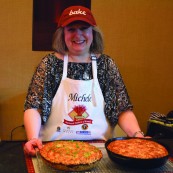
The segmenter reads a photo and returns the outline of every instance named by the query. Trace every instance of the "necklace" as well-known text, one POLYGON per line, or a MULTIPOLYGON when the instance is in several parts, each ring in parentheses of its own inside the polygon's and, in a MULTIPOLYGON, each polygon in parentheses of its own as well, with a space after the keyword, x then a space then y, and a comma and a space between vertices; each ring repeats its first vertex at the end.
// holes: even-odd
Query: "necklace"
POLYGON ((84 68, 83 79, 85 80, 89 80, 90 78, 90 73, 89 75, 90 67, 90 63, 87 63, 84 68))
POLYGON ((83 77, 84 80, 89 80, 89 76, 87 72, 84 72, 83 77))

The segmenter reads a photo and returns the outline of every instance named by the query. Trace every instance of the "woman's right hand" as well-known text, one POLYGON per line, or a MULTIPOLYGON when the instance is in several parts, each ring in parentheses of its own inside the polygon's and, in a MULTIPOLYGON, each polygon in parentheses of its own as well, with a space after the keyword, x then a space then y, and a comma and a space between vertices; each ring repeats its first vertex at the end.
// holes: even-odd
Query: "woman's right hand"
POLYGON ((36 154, 36 148, 41 149, 43 145, 42 146, 42 141, 40 139, 34 138, 25 143, 24 147, 24 151, 27 155, 31 156, 35 156, 36 154))

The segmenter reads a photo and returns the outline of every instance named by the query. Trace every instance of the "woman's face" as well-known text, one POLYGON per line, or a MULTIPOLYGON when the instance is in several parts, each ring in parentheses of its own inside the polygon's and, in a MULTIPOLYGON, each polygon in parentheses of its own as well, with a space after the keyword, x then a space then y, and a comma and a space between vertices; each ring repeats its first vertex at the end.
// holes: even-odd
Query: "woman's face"
POLYGON ((93 37, 92 26, 84 22, 76 21, 78 22, 74 22, 65 27, 64 28, 64 32, 65 42, 69 52, 70 53, 74 55, 79 55, 89 53, 89 51, 91 44, 93 40, 93 37))

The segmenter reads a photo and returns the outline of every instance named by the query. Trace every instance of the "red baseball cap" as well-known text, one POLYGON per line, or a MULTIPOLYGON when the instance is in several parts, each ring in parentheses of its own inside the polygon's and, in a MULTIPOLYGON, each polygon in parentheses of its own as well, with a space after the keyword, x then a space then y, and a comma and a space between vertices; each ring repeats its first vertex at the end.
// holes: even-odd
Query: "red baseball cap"
POLYGON ((90 24, 90 25, 95 26, 96 26, 96 22, 92 13, 88 8, 81 6, 71 6, 67 8, 62 12, 62 13, 58 22, 58 27, 64 27, 71 23, 75 21, 83 21, 90 24))

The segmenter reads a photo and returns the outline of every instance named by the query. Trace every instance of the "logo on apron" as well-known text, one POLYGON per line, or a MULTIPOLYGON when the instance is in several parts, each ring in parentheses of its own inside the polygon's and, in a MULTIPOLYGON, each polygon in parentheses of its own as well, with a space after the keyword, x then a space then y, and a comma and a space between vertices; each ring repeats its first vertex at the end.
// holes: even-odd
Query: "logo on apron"
MULTIPOLYGON (((87 124, 85 123, 89 124, 93 124, 92 123, 93 120, 89 119, 86 118, 90 116, 89 115, 86 111, 86 107, 83 105, 77 105, 79 106, 74 106, 71 112, 69 112, 68 116, 69 114, 69 117, 73 120, 71 121, 64 119, 64 122, 63 123, 67 125, 74 125, 87 124)), ((86 125, 82 128, 87 129, 88 126, 86 125)))

